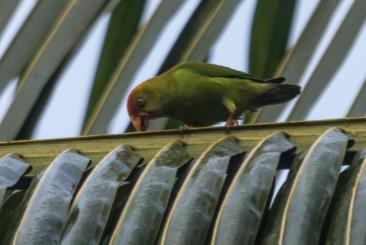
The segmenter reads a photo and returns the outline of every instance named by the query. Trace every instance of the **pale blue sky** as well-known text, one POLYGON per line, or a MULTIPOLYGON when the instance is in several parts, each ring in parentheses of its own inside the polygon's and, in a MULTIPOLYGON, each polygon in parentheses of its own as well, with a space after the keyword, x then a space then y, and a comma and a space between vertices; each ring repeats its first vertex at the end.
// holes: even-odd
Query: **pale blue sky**
MULTIPOLYGON (((74 136, 78 135, 94 73, 109 16, 105 15, 98 20, 93 29, 89 34, 88 38, 62 76, 48 105, 46 111, 37 127, 35 138, 50 138, 74 136)), ((308 119, 316 119, 340 117, 344 116, 356 92, 366 77, 366 70, 364 66, 366 31, 364 27, 341 69, 335 75, 329 88, 319 101, 308 117, 308 119)), ((210 63, 225 65, 240 70, 247 70, 247 55, 248 39, 255 0, 245 0, 239 7, 210 53, 210 63)), ((189 17, 189 14, 199 2, 198 0, 187 0, 182 8, 172 21, 164 30, 157 44, 148 56, 140 71, 136 75, 133 82, 134 85, 150 77, 154 76, 164 58, 179 32, 189 17)), ((353 0, 344 0, 333 19, 330 28, 326 31, 323 39, 302 81, 304 83, 324 51, 327 45, 353 0)), ((0 35, 0 56, 4 51, 12 37, 22 22, 36 0, 23 0, 7 29, 0 35)), ((297 8, 295 24, 291 33, 290 45, 295 42, 319 0, 301 0, 297 8)), ((126 113, 125 104, 123 100, 119 111, 111 123, 109 133, 119 133, 125 128, 128 118, 126 113)), ((2 117, 14 91, 15 87, 13 82, 0 96, 0 118, 2 117)), ((151 14, 160 0, 149 0, 150 3, 144 17, 145 21, 151 14)))

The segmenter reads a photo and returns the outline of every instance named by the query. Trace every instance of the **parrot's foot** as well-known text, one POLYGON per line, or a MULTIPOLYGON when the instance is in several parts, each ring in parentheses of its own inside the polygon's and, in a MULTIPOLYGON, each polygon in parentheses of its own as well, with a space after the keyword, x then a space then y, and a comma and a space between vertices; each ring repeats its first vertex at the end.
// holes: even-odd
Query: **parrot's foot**
POLYGON ((226 133, 230 134, 230 130, 235 127, 238 126, 238 122, 236 118, 237 117, 235 117, 232 115, 230 115, 230 116, 226 122, 225 125, 225 129, 226 133))
POLYGON ((183 136, 187 133, 189 132, 190 128, 188 125, 184 124, 185 125, 181 125, 179 128, 181 136, 183 136))

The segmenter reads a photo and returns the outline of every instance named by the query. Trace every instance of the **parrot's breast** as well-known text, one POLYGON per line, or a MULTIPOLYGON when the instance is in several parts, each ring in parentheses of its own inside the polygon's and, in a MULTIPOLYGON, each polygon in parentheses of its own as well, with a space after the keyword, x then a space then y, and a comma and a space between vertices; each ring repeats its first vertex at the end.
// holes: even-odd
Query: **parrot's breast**
POLYGON ((219 89, 219 91, 211 88, 199 87, 198 85, 195 89, 193 85, 191 88, 185 91, 178 96, 176 104, 171 112, 168 116, 177 118, 184 123, 191 126, 205 126, 214 124, 219 122, 226 121, 229 116, 229 112, 222 102, 223 100, 223 95, 219 89))
POLYGON ((188 125, 195 126, 206 126, 214 124, 219 122, 226 121, 229 116, 227 109, 220 103, 211 103, 210 105, 197 103, 195 105, 189 106, 184 106, 180 109, 176 111, 175 115, 171 115, 188 125))

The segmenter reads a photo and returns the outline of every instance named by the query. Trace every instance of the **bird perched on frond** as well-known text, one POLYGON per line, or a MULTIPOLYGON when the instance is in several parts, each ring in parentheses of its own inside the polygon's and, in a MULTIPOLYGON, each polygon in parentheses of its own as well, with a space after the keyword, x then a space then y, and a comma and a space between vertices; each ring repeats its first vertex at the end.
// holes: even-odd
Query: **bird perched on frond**
POLYGON ((237 125, 237 119, 247 111, 253 111, 262 106, 281 103, 291 100, 300 93, 300 87, 296 85, 284 84, 280 84, 286 80, 282 77, 265 80, 256 77, 250 74, 225 67, 201 62, 187 62, 178 65, 160 75, 145 81, 133 89, 128 97, 127 103, 127 107, 130 118, 135 129, 140 131, 145 130, 149 124, 149 120, 153 118, 166 117, 175 118, 181 121, 188 126, 206 126, 221 122, 226 120, 226 127, 231 127, 237 125))

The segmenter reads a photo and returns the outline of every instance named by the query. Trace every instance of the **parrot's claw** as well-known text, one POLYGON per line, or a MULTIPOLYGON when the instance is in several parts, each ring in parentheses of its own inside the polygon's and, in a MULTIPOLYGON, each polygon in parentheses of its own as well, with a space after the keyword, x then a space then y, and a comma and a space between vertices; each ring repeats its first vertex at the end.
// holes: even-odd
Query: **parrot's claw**
POLYGON ((227 121, 226 121, 225 125, 225 129, 226 133, 230 134, 230 130, 235 127, 238 126, 238 122, 235 117, 231 115, 227 121))
POLYGON ((190 128, 188 125, 184 124, 185 125, 181 125, 179 128, 181 136, 183 136, 187 133, 189 132, 190 128))

